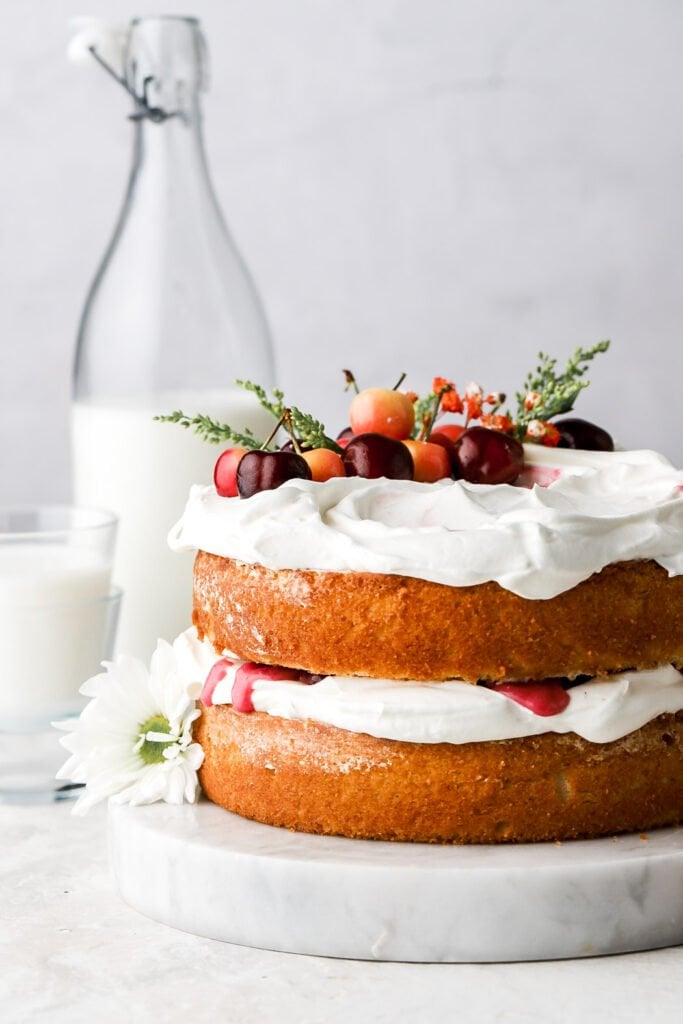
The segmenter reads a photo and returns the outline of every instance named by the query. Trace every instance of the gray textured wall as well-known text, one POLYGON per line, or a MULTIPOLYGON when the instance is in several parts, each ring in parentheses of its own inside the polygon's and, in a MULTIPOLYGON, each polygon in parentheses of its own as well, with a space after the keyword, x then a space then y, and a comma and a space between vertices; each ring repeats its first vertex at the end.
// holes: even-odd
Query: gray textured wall
MULTIPOLYGON (((683 464, 679 403, 683 301, 683 4, 669 0, 282 0, 195 0, 212 49, 213 83, 206 105, 208 149, 215 182, 231 227, 259 283, 276 337, 282 382, 293 399, 342 424, 345 406, 337 370, 351 364, 364 382, 385 383, 407 368, 413 386, 423 385, 436 373, 508 390, 520 382, 540 347, 558 354, 609 335, 615 348, 597 367, 579 410, 607 426, 628 446, 656 447, 683 464)), ((79 69, 65 60, 66 23, 74 8, 63 0, 5 0, 0 45, 0 253, 2 292, 0 307, 0 501, 65 499, 69 493, 67 413, 75 329, 85 290, 114 223, 128 170, 129 148, 126 100, 102 73, 79 69)), ((122 5, 91 0, 89 14, 129 14, 122 5)), ((168 4, 148 3, 143 10, 194 13, 168 4)))

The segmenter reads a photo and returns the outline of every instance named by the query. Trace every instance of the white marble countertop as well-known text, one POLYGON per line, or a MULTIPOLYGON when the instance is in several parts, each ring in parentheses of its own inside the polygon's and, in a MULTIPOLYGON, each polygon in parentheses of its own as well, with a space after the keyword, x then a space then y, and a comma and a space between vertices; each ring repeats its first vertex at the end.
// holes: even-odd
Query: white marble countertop
POLYGON ((69 804, 30 807, 0 806, 0 1002, 3 1024, 35 1021, 98 1024, 113 1022, 231 1021, 246 1024, 325 1022, 331 1024, 440 1021, 457 1013, 458 1021, 552 1022, 671 1021, 680 1019, 683 996, 683 948, 573 961, 512 964, 446 965, 355 962, 267 952, 220 943, 176 931, 140 916, 121 901, 114 888, 107 864, 104 809, 98 809, 85 819, 71 817, 69 804))

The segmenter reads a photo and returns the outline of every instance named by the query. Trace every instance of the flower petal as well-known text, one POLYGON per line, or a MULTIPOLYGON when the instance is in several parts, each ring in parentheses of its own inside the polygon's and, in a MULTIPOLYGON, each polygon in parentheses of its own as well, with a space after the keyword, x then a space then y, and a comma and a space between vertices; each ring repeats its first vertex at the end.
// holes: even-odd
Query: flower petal
POLYGON ((76 721, 56 723, 64 733, 59 742, 71 754, 58 773, 58 778, 86 784, 86 790, 75 803, 74 812, 81 815, 98 802, 107 798, 136 805, 162 800, 174 803, 195 799, 198 785, 196 772, 203 760, 203 750, 192 738, 192 724, 201 713, 196 704, 197 684, 188 681, 188 650, 193 650, 191 642, 172 645, 159 640, 148 671, 139 659, 120 655, 114 662, 104 663, 104 671, 86 681, 80 691, 92 699, 76 721), (152 742, 166 744, 161 761, 146 765, 138 752, 141 748, 141 737, 152 742), (163 717, 169 721, 169 733, 151 730, 141 735, 141 726, 152 717, 163 717), (179 669, 179 651, 183 651, 183 671, 179 669))

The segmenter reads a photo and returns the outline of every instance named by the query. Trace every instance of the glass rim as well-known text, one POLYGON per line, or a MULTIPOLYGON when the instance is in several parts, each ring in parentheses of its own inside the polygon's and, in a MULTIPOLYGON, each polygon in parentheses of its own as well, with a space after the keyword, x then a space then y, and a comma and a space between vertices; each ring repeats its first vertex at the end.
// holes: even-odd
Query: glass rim
POLYGON ((137 26, 144 22, 159 21, 177 21, 194 25, 199 25, 200 19, 196 16, 170 13, 166 14, 162 13, 159 14, 151 13, 146 15, 139 15, 131 18, 129 22, 130 27, 137 26))
POLYGON ((90 532, 111 530, 117 526, 119 518, 114 512, 101 508, 74 504, 58 503, 51 504, 23 503, 15 505, 0 505, 0 542, 57 538, 69 535, 80 535, 90 532), (12 518, 33 517, 39 522, 41 516, 54 516, 57 520, 61 515, 64 520, 62 525, 47 524, 13 529, 10 525, 12 518))

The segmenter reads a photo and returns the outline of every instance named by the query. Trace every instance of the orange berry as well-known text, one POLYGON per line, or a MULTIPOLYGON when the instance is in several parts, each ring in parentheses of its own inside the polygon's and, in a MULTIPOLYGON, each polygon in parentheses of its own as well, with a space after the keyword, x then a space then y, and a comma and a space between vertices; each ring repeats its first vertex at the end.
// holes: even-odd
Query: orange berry
POLYGON ((443 393, 441 401, 441 408, 444 412, 461 413, 464 411, 464 407, 463 400, 455 389, 443 393))
POLYGON ((302 457, 308 464, 311 471, 313 481, 323 482, 334 477, 342 477, 347 475, 340 455, 330 449, 318 448, 302 453, 302 457))
POLYGON ((558 445, 560 438, 560 431, 550 422, 533 419, 527 425, 525 438, 549 447, 554 447, 558 445))
POLYGON ((513 421, 507 416, 503 414, 488 413, 481 416, 481 425, 491 429, 498 430, 502 432, 507 433, 511 431, 514 425, 513 421))
POLYGON ((484 398, 481 386, 474 382, 470 382, 466 387, 463 401, 467 424, 471 419, 477 419, 481 416, 484 398))
POLYGON ((349 421, 354 434, 360 434, 370 432, 401 440, 409 437, 413 429, 415 416, 413 405, 408 395, 401 392, 382 388, 369 388, 362 391, 354 397, 349 410, 349 421))
POLYGON ((413 459, 414 469, 414 481, 430 483, 445 478, 452 477, 449 455, 447 449, 438 444, 414 440, 403 440, 404 445, 408 448, 413 459))

